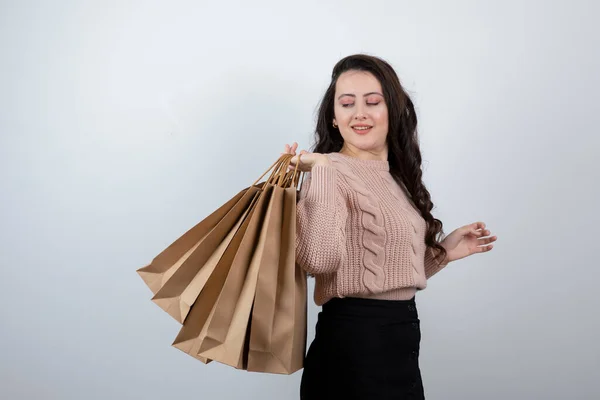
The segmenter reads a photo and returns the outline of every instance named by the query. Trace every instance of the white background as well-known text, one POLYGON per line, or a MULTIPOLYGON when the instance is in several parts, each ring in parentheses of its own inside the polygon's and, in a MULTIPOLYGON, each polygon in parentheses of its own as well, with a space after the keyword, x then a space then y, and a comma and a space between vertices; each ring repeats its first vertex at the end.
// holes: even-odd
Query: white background
MULTIPOLYGON (((205 365, 170 346, 180 325, 150 301, 151 293, 136 273, 169 243, 263 173, 289 142, 298 141, 301 149, 311 146, 316 107, 328 84, 332 67, 342 56, 362 52, 383 57, 393 65, 418 107, 425 180, 446 233, 481 219, 499 237, 494 251, 455 262, 430 280, 428 288, 417 296, 423 332, 421 362, 427 399, 598 399, 600 366, 597 233, 600 196, 598 164, 600 109, 598 2, 590 1, 283 1, 1 1, 0 5, 0 399, 297 399, 301 372, 290 376, 253 374, 215 363, 205 365)), ((318 308, 313 304, 310 280, 309 342, 313 337, 318 308)))

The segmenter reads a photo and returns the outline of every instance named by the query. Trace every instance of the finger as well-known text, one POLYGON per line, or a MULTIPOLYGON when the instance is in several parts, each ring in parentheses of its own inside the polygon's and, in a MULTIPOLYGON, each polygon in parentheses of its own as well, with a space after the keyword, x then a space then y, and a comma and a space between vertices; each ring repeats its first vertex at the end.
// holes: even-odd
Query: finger
POLYGON ((489 232, 491 231, 486 229, 484 230, 480 230, 476 231, 479 237, 480 236, 489 236, 491 232, 489 232))
POLYGON ((295 152, 297 150, 298 144, 297 142, 294 142, 292 146, 293 151, 295 152))
POLYGON ((478 245, 487 244, 488 244, 492 243, 496 241, 496 237, 489 237, 485 238, 481 238, 477 239, 478 241, 478 245))
POLYGON ((467 233, 479 237, 480 235, 481 237, 483 232, 481 231, 476 230, 471 228, 472 229, 468 229, 467 233))
POLYGON ((301 169, 302 165, 302 154, 297 154, 299 155, 295 155, 292 159, 294 167, 297 165, 298 165, 298 169, 301 169))
POLYGON ((477 247, 478 251, 479 252, 481 253, 489 251, 493 248, 493 245, 491 243, 490 245, 486 245, 479 247, 477 247))
POLYGON ((473 222, 472 227, 475 229, 484 229, 486 226, 484 222, 479 221, 474 223, 473 222))
POLYGON ((464 233, 470 233, 475 232, 482 228, 480 224, 482 224, 479 222, 474 222, 476 223, 469 224, 462 227, 464 233))
POLYGON ((289 154, 295 155, 296 153, 295 149, 292 146, 291 148, 288 144, 287 148, 286 153, 289 154))
POLYGON ((468 228, 468 232, 477 236, 487 236, 491 233, 490 230, 481 228, 478 229, 471 226, 467 226, 468 228))

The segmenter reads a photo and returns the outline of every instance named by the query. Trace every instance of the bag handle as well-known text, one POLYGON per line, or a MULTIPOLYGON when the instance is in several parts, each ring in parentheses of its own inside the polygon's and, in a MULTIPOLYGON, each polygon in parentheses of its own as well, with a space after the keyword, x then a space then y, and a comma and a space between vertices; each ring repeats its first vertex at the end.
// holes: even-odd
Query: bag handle
POLYGON ((297 187, 298 186, 298 182, 301 174, 305 174, 304 173, 298 170, 298 165, 296 165, 295 169, 292 171, 288 171, 282 181, 282 187, 287 188, 291 186, 297 187))
POLYGON ((284 188, 289 188, 287 187, 293 186, 297 188, 300 175, 304 173, 298 169, 300 163, 297 163, 292 171, 288 171, 290 162, 291 164, 291 159, 286 159, 286 162, 282 164, 282 167, 276 183, 277 184, 284 188))
POLYGON ((270 182, 274 177, 281 164, 288 155, 290 159, 292 157, 294 157, 290 154, 284 154, 269 167, 252 185, 253 186, 263 178, 267 173, 273 169, 273 171, 270 176, 267 180, 267 182, 270 182))
POLYGON ((272 170, 271 174, 265 183, 286 187, 290 184, 297 186, 300 175, 302 172, 298 170, 298 162, 293 171, 288 171, 291 160, 294 156, 291 154, 287 153, 282 155, 251 185, 253 186, 263 178, 268 172, 272 170))

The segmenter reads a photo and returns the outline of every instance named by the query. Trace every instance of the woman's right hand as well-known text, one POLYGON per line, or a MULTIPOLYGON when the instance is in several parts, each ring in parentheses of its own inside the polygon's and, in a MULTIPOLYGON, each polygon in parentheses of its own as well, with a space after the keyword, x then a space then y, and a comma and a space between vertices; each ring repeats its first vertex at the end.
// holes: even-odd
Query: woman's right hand
POLYGON ((292 154, 295 156, 291 158, 289 169, 295 169, 298 162, 298 170, 302 172, 307 172, 311 171, 312 167, 319 165, 328 165, 331 163, 329 159, 326 155, 319 153, 309 153, 305 150, 302 150, 299 155, 295 155, 298 145, 295 141, 291 146, 287 144, 285 146, 285 150, 282 154, 292 154))

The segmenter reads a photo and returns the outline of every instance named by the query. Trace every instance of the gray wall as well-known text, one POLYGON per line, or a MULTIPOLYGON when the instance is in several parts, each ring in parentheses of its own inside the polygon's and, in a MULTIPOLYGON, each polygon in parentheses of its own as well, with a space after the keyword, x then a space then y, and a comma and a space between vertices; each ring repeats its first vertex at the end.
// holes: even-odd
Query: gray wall
MULTIPOLYGON (((315 110, 336 60, 353 52, 368 52, 390 60, 417 104, 426 180, 446 232, 481 219, 500 238, 492 252, 458 261, 430 280, 428 289, 418 295, 423 331, 421 363, 428 399, 599 399, 598 239, 599 172, 593 156, 598 154, 600 42, 596 20, 600 7, 593 1, 429 1, 315 1, 210 2, 62 1, 2 1, 0 12, 0 340, 0 399, 149 399, 176 398, 233 399, 296 399, 301 373, 288 376, 251 374, 214 363, 206 366, 170 346, 180 326, 149 300, 150 293, 135 272, 175 238, 257 177, 275 160, 285 143, 298 141, 303 149, 311 144, 315 110)), ((309 340, 313 339, 317 307, 310 301, 309 340)))

